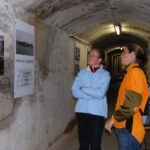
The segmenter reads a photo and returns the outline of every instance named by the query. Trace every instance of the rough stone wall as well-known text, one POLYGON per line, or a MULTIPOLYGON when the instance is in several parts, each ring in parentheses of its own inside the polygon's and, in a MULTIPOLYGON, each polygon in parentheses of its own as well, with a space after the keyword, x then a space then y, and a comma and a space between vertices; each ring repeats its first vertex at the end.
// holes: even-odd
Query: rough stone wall
POLYGON ((19 8, 14 8, 6 2, 0 1, 0 17, 1 15, 0 22, 1 20, 0 29, 0 35, 4 35, 5 55, 5 75, 0 78, 0 83, 3 83, 3 91, 0 87, 0 107, 2 115, 0 113, 0 150, 45 150, 59 138, 61 134, 63 134, 71 120, 74 118, 74 101, 72 100, 71 87, 73 80, 74 76, 73 63, 73 42, 65 32, 53 27, 48 26, 40 21, 39 22, 35 22, 36 26, 36 38, 35 61, 35 92, 33 95, 27 96, 14 100, 12 96, 13 90, 13 79, 14 45, 14 19, 17 18, 30 24, 34 24, 33 16, 24 11, 19 8), (9 105, 5 104, 5 100, 9 102, 9 105), (4 103, 1 103, 1 99, 4 103))
POLYGON ((36 29, 36 61, 37 59, 38 72, 36 81, 37 93, 39 97, 40 103, 43 105, 41 106, 47 108, 45 114, 45 115, 47 114, 48 115, 44 117, 47 123, 47 128, 48 126, 47 132, 49 132, 50 137, 49 142, 51 143, 63 133, 67 125, 71 120, 74 116, 74 103, 72 99, 71 88, 73 77, 74 70, 73 69, 74 64, 73 55, 73 42, 65 32, 47 25, 39 21, 35 24, 37 24, 36 29))
POLYGON ((13 88, 13 74, 14 64, 13 66, 14 58, 14 19, 18 17, 19 18, 23 18, 21 19, 25 21, 29 20, 33 20, 30 18, 33 18, 27 11, 25 16, 25 12, 19 8, 17 9, 14 8, 5 1, 0 1, 0 23, 0 35, 4 36, 4 76, 0 76, 0 120, 2 120, 8 117, 12 113, 14 108, 14 104, 13 93, 12 94, 13 88), (22 17, 23 16, 25 17, 22 17))
POLYGON ((14 28, 13 23, 14 17, 15 15, 14 10, 8 3, 0 1, 0 22, 0 35, 4 36, 4 76, 0 76, 0 120, 2 120, 9 116, 13 112, 14 106, 14 102, 12 94, 13 87, 12 83, 13 75, 13 42, 14 28))

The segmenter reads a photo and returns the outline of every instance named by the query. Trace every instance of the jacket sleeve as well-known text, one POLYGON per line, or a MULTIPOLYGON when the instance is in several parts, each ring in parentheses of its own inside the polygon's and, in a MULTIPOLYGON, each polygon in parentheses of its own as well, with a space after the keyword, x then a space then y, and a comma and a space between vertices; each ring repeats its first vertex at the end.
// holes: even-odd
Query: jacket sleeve
POLYGON ((125 98, 123 105, 117 110, 115 111, 113 115, 114 119, 118 121, 119 122, 126 120, 132 117, 136 111, 137 112, 139 110, 142 103, 142 97, 143 85, 147 83, 143 83, 144 81, 143 82, 144 75, 139 69, 135 69, 129 74, 129 78, 128 81, 126 85, 126 89, 125 98))
POLYGON ((80 90, 81 85, 82 87, 81 82, 82 84, 80 77, 81 79, 80 74, 79 72, 79 74, 75 79, 73 83, 72 90, 72 94, 75 98, 79 99, 83 99, 90 100, 92 99, 92 97, 88 95, 84 92, 82 91, 84 90, 80 90))
POLYGON ((113 115, 114 119, 118 121, 119 122, 126 120, 130 118, 134 115, 134 113, 140 109, 140 106, 142 102, 142 98, 141 94, 138 93, 133 91, 128 90, 126 91, 125 100, 123 104, 120 108, 121 109, 116 110, 113 115))
POLYGON ((82 91, 89 96, 93 97, 100 100, 104 98, 106 95, 106 93, 109 87, 110 81, 111 78, 109 73, 105 74, 104 77, 103 84, 102 82, 100 86, 99 84, 99 87, 95 89, 96 88, 87 87, 83 87, 82 91))

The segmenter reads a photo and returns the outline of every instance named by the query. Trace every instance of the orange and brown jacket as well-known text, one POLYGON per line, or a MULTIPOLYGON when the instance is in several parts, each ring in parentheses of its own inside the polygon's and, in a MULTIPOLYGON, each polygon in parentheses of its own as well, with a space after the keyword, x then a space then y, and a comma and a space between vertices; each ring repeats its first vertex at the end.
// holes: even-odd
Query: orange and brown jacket
POLYGON ((144 127, 142 123, 140 110, 140 108, 143 112, 149 95, 149 92, 145 75, 142 69, 140 69, 138 64, 132 64, 125 70, 127 71, 126 75, 125 75, 120 87, 116 105, 115 111, 112 116, 112 118, 115 122, 114 126, 117 128, 127 128, 130 133, 141 143, 142 142, 144 137, 145 131, 144 127))

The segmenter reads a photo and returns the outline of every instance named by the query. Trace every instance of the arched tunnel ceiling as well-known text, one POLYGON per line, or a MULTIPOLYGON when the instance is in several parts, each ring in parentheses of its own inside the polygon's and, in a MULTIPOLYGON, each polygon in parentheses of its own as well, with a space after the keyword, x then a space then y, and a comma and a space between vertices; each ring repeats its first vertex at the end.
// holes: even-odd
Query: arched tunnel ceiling
POLYGON ((143 47, 143 49, 145 49, 146 50, 148 46, 146 41, 142 38, 129 34, 122 33, 120 36, 116 36, 118 35, 114 33, 112 34, 106 35, 102 37, 98 40, 93 43, 93 47, 95 47, 99 48, 103 50, 106 50, 114 48, 119 46, 122 47, 129 43, 137 43, 143 47))
POLYGON ((142 38, 145 37, 144 41, 145 40, 149 40, 150 20, 149 16, 150 16, 150 0, 8 0, 6 1, 17 7, 23 8, 29 11, 40 18, 45 22, 52 25, 56 26, 61 29, 65 30, 65 31, 87 41, 87 42, 92 43, 96 41, 107 34, 113 34, 114 32, 113 23, 117 23, 121 24, 122 29, 122 33, 127 34, 138 36, 142 38))

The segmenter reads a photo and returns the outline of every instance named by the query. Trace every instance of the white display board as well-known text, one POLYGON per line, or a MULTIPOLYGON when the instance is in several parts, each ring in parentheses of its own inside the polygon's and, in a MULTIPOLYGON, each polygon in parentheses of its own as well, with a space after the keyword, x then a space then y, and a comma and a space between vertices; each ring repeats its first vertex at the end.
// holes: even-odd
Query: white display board
POLYGON ((15 27, 15 31, 14 50, 15 48, 14 56, 15 54, 14 61, 14 98, 22 97, 28 95, 32 94, 34 91, 34 44, 35 46, 34 37, 34 27, 28 24, 17 19, 14 21, 15 27))

